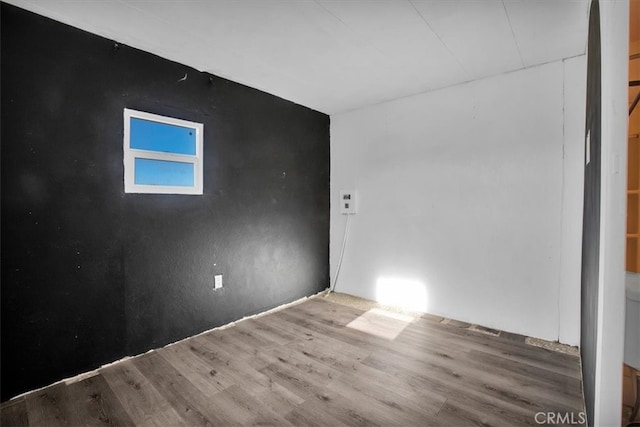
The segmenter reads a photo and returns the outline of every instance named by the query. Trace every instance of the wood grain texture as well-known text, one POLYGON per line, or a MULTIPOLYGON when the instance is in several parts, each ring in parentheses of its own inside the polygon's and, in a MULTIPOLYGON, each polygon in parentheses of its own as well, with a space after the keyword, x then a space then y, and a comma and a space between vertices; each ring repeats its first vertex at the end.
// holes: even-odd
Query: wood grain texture
POLYGON ((384 312, 368 313, 318 298, 314 298, 277 312, 240 322, 234 326, 209 332, 152 352, 102 368, 97 375, 72 384, 57 384, 1 405, 2 425, 137 425, 144 426, 199 425, 417 426, 428 425, 454 426, 463 425, 494 426, 536 425, 536 412, 574 413, 574 420, 583 412, 579 358, 526 344, 522 336, 495 336, 468 329, 460 322, 443 322, 436 316, 407 317, 405 325, 398 325, 398 315, 389 314, 396 335, 350 327, 359 317, 367 327, 385 329, 384 312))
POLYGON ((69 425, 74 426, 133 426, 134 423, 129 415, 121 405, 115 394, 101 374, 71 384, 66 387, 67 398, 66 402, 67 404, 65 409, 68 416, 69 425))
POLYGON ((141 426, 165 426, 182 424, 183 420, 169 403, 140 371, 128 360, 102 369, 102 374, 135 424, 141 426))
POLYGON ((64 383, 60 383, 30 394, 26 395, 26 401, 30 424, 35 426, 40 425, 45 425, 54 427, 59 426, 65 426, 69 424, 68 415, 69 406, 70 406, 67 395, 67 387, 64 383))
POLYGON ((0 408, 0 426, 29 426, 25 399, 21 397, 3 404, 0 408))

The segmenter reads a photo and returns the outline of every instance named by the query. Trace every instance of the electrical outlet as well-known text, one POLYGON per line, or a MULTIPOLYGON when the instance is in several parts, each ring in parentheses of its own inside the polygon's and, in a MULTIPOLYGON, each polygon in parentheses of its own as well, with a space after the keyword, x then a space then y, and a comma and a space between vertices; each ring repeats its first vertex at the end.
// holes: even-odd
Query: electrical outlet
POLYGON ((340 213, 348 215, 356 214, 357 210, 357 205, 356 194, 355 190, 340 190, 340 213))
POLYGON ((220 274, 214 276, 214 290, 220 289, 223 287, 223 283, 222 278, 223 278, 222 274, 220 274))

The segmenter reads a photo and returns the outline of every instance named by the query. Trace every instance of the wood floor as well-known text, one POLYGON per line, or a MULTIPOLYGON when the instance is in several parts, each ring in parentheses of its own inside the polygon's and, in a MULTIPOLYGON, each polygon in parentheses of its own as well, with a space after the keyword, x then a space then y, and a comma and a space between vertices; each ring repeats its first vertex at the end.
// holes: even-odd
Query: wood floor
POLYGON ((573 414, 575 421, 583 408, 578 357, 524 344, 524 337, 510 335, 497 337, 469 329, 459 322, 442 323, 440 318, 428 315, 413 319, 381 311, 366 312, 317 297, 274 313, 240 322, 231 327, 212 331, 177 344, 102 368, 95 375, 70 384, 60 383, 5 403, 1 407, 1 425, 59 426, 198 425, 394 426, 536 425, 536 412, 573 414))

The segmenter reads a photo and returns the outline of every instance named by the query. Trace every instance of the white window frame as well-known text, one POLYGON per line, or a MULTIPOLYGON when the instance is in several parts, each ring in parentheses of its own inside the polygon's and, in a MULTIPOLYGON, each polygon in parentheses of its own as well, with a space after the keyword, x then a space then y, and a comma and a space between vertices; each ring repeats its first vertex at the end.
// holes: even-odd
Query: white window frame
POLYGON ((124 181, 125 193, 172 194, 203 195, 203 124, 125 108, 124 114, 124 181), (131 118, 135 118, 194 129, 196 133, 196 151, 195 155, 158 152, 131 148, 130 141, 130 128, 131 118), (135 184, 135 158, 175 162, 190 163, 194 165, 194 186, 145 185, 135 184))

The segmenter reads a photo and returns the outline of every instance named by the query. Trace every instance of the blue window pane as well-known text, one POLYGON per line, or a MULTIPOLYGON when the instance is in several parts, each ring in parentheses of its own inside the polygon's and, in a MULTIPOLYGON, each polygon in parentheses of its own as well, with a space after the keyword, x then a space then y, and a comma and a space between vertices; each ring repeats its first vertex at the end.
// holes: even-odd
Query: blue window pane
POLYGON ((181 162, 155 160, 149 159, 135 158, 135 172, 134 183, 140 185, 164 185, 171 186, 194 187, 194 164, 181 162))
POLYGON ((141 119, 135 117, 131 117, 130 122, 130 148, 179 154, 196 155, 196 129, 141 119))

